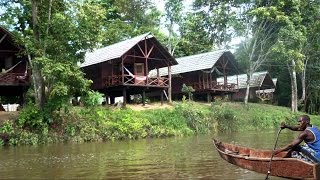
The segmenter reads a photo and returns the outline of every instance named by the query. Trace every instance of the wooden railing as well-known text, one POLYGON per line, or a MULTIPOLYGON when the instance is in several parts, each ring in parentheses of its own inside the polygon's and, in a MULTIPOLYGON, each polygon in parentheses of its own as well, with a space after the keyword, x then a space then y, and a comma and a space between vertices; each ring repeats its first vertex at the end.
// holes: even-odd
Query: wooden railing
POLYGON ((15 84, 19 85, 23 85, 28 84, 30 83, 29 79, 29 75, 25 73, 0 73, 0 84, 3 85, 15 85, 15 84))
POLYGON ((144 76, 138 76, 124 75, 123 78, 123 83, 122 80, 122 76, 120 75, 113 75, 115 76, 110 76, 107 78, 105 83, 106 87, 109 87, 121 85, 132 85, 143 86, 164 87, 168 87, 169 85, 169 78, 164 77, 152 78, 144 76))
POLYGON ((199 90, 213 90, 230 91, 236 91, 237 84, 233 83, 226 83, 226 84, 218 82, 213 81, 210 83, 211 82, 205 83, 194 83, 191 85, 196 91, 199 90))

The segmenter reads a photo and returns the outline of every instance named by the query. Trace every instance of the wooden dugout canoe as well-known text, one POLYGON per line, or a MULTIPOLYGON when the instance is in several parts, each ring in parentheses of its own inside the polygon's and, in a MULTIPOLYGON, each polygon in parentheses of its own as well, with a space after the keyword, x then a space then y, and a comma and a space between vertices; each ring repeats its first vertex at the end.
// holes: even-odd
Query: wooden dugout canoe
MULTIPOLYGON (((243 147, 231 144, 224 143, 214 139, 213 143, 222 159, 226 160, 226 161, 239 167, 260 173, 268 174, 270 159, 273 151, 264 150, 260 150, 243 147)), ((290 158, 289 152, 281 152, 272 158, 271 169, 270 176, 275 176, 288 178, 295 179, 320 179, 320 165, 311 163, 295 158, 290 158)))

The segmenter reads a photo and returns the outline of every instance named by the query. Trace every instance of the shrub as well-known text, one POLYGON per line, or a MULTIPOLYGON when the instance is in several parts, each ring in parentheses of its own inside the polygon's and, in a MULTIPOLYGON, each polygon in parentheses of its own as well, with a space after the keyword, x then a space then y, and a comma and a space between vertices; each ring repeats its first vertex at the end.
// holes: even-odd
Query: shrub
POLYGON ((217 103, 213 103, 212 105, 213 115, 214 118, 217 123, 217 127, 216 127, 218 131, 223 131, 221 132, 228 131, 233 131, 237 130, 238 125, 237 124, 238 120, 237 117, 232 109, 232 108, 227 105, 223 104, 218 101, 217 103))
POLYGON ((16 124, 18 128, 22 128, 23 129, 25 128, 30 129, 37 130, 45 125, 43 122, 44 117, 42 112, 41 111, 37 106, 33 104, 30 104, 23 108, 23 109, 20 113, 19 117, 16 121, 16 124))
POLYGON ((89 91, 86 96, 82 97, 82 101, 86 107, 93 107, 99 105, 101 105, 102 104, 103 96, 101 93, 93 91, 89 91))

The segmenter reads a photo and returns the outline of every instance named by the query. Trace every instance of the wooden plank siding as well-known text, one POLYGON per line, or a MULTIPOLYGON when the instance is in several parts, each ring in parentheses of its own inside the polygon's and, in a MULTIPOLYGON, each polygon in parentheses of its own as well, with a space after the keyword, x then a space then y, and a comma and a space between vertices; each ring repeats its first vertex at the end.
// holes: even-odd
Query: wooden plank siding
MULTIPOLYGON (((194 94, 203 99, 203 97, 210 98, 206 100, 208 101, 212 100, 212 96, 224 94, 230 94, 238 91, 237 87, 237 83, 229 83, 227 79, 227 75, 233 75, 238 73, 237 65, 231 52, 224 50, 218 50, 220 51, 209 52, 185 57, 177 58, 179 64, 172 67, 172 93, 175 99, 179 99, 183 94, 181 91, 183 84, 190 86, 195 90, 194 94), (217 77, 222 77, 226 78, 226 82, 224 83, 217 82, 217 77)), ((166 72, 164 72, 164 68, 160 68, 161 75, 166 75, 166 72)), ((151 72, 154 74, 156 72, 151 72)))
POLYGON ((143 94, 146 92, 156 92, 158 93, 169 88, 171 79, 168 77, 160 76, 159 72, 156 76, 147 76, 151 70, 156 70, 160 68, 167 68, 178 63, 176 61, 156 39, 156 38, 149 33, 143 35, 99 49, 96 51, 86 56, 85 62, 80 66, 86 74, 86 78, 91 79, 93 82, 91 88, 102 93, 111 98, 122 96, 125 98, 135 94, 143 94))

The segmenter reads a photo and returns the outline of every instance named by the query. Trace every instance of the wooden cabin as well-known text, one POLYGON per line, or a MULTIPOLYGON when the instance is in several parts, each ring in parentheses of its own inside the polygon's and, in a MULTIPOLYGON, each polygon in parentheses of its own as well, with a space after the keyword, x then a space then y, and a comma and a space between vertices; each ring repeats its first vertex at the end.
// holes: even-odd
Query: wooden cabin
MULTIPOLYGON (((220 95, 233 93, 237 92, 237 82, 230 83, 227 78, 228 75, 234 75, 238 73, 238 71, 234 56, 230 51, 226 50, 220 50, 218 51, 210 52, 178 58, 176 59, 179 65, 172 66, 172 96, 176 99, 181 100, 182 96, 184 95, 181 90, 183 85, 192 86, 195 91, 193 94, 195 100, 205 100, 209 102, 211 101, 213 96, 218 96, 220 95), (217 77, 222 77, 226 80, 224 84, 217 81, 217 77)), ((164 69, 160 69, 160 75, 168 75, 164 69)), ((151 73, 155 74, 155 70, 151 73)))
POLYGON ((272 102, 275 100, 275 92, 277 84, 277 78, 272 78, 272 80, 274 84, 274 88, 266 89, 258 90, 256 91, 256 95, 261 101, 265 101, 272 102))
MULTIPOLYGON (((266 89, 274 89, 275 85, 270 75, 267 71, 263 71, 261 72, 257 72, 253 73, 252 79, 250 81, 249 98, 248 100, 252 102, 257 102, 261 97, 261 93, 259 93, 264 91, 262 90, 267 90, 267 91, 264 92, 268 92, 270 97, 271 97, 270 93, 272 93, 272 92, 266 89)), ((241 74, 237 76, 231 76, 227 77, 229 83, 236 83, 237 81, 238 85, 236 88, 239 91, 231 95, 231 99, 235 101, 243 101, 245 97, 246 92, 247 80, 247 74, 241 74)), ((221 78, 218 78, 217 81, 223 84, 224 80, 225 79, 221 78)))
POLYGON ((142 94, 142 102, 145 103, 145 93, 155 92, 163 98, 163 92, 171 86, 171 79, 170 75, 168 77, 160 76, 158 69, 161 68, 166 68, 167 72, 170 74, 170 69, 172 65, 176 65, 177 61, 170 54, 160 43, 154 36, 148 33, 142 35, 102 48, 86 54, 85 58, 85 62, 80 65, 85 73, 87 78, 93 81, 91 88, 104 94, 108 100, 109 98, 112 105, 115 101, 115 97, 123 97, 124 106, 129 99, 131 95, 142 94), (158 73, 153 77, 148 76, 150 70, 154 70, 158 73))
MULTIPOLYGON (((14 41, 14 36, 8 31, 0 26, 0 97, 6 97, 10 98, 15 99, 14 97, 18 97, 20 98, 19 102, 14 102, 23 105, 23 98, 30 85, 30 72, 28 69, 28 64, 27 57, 22 54, 23 48, 17 45, 14 41)), ((9 103, 7 102, 0 102, 0 103, 9 103)))

